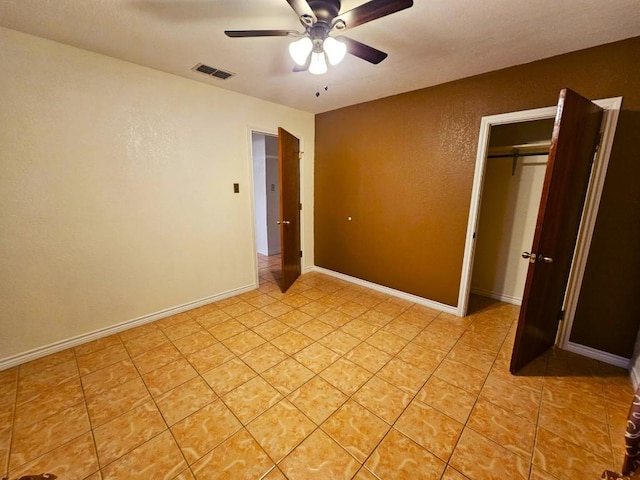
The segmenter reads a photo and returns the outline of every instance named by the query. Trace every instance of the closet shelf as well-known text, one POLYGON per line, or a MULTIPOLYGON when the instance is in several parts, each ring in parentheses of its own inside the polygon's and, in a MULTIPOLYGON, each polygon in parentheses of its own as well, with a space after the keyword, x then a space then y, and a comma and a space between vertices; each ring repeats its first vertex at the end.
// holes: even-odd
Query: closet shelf
POLYGON ((523 157, 548 155, 551 143, 550 141, 545 142, 540 142, 516 145, 492 147, 488 149, 487 159, 498 158, 512 158, 512 176, 515 175, 517 159, 523 157))
POLYGON ((551 141, 541 142, 504 146, 489 147, 487 158, 496 158, 519 157, 542 155, 548 155, 551 143, 551 141))

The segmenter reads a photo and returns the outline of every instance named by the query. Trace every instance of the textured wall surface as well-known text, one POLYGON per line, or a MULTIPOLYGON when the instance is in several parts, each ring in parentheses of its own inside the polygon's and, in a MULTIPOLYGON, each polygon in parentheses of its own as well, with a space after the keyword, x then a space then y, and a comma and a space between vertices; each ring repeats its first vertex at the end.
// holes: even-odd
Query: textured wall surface
POLYGON ((640 317, 636 299, 640 286, 640 250, 637 246, 640 233, 640 155, 636 140, 640 125, 640 38, 634 38, 379 100, 321 114, 316 117, 315 234, 317 265, 450 305, 457 304, 480 121, 483 116, 556 105, 560 89, 568 87, 591 99, 625 96, 584 281, 572 340, 623 356, 630 357, 640 317))
POLYGON ((307 148, 302 168, 303 203, 309 208, 302 231, 306 254, 302 268, 313 265, 312 196, 314 124, 313 115, 6 29, 0 28, 0 104, 0 326, 0 360, 177 306, 250 286, 256 281, 250 151, 250 128, 274 133, 280 125, 297 135, 307 148), (233 194, 233 183, 240 183, 240 194, 233 194))

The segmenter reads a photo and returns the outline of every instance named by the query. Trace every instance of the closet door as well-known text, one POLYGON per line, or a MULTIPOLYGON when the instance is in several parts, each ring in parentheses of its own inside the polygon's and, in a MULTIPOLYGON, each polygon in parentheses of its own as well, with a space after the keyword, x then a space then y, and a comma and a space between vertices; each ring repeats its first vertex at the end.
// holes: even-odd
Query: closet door
POLYGON ((514 373, 554 345, 563 304, 592 165, 599 138, 602 115, 602 109, 571 90, 563 89, 560 95, 533 243, 530 251, 522 254, 528 257, 529 264, 510 369, 514 373))

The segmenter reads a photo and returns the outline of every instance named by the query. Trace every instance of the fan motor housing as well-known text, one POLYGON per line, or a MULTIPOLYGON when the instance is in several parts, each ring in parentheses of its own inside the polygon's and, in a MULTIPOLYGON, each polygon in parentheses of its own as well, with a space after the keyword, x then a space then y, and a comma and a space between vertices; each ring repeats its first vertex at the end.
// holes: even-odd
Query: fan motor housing
POLYGON ((341 0, 308 0, 308 3, 311 8, 319 21, 323 21, 329 23, 339 14, 341 6, 341 0))

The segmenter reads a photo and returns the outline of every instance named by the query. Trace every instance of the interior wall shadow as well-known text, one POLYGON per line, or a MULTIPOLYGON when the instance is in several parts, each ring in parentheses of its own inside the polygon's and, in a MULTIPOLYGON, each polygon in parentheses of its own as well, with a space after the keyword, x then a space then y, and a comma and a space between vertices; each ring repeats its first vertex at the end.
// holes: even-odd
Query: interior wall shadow
POLYGON ((621 110, 609 164, 581 290, 576 310, 570 341, 627 358, 631 358, 640 322, 640 303, 637 298, 640 293, 640 272, 636 269, 640 262, 640 153, 638 141, 640 129, 640 111, 629 111, 621 110), (609 292, 603 299, 603 291, 609 292))
POLYGON ((487 311, 491 308, 495 306, 500 304, 500 301, 487 297, 474 294, 469 295, 469 300, 467 310, 467 316, 478 313, 482 311, 487 311))

